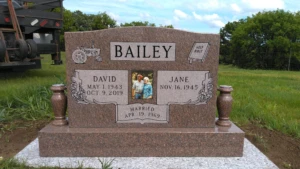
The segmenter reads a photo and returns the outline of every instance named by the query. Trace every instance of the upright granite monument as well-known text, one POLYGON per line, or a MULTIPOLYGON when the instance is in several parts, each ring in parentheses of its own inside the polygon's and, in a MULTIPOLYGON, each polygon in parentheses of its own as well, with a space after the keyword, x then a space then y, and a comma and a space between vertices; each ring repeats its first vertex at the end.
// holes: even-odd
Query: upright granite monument
MULTIPOLYGON (((243 151, 244 133, 226 118, 220 119, 218 123, 223 126, 216 125, 217 83, 219 48, 220 42, 219 35, 193 33, 171 29, 148 27, 132 27, 130 28, 118 28, 86 32, 74 32, 65 34, 66 45, 68 122, 64 119, 64 115, 56 115, 56 120, 41 130, 39 136, 40 155, 44 157, 90 156, 107 157, 139 157, 214 156, 223 157, 242 156, 243 151)), ((64 86, 57 85, 52 87, 56 93, 52 100, 56 111, 63 112, 65 103, 63 94, 64 86)), ((228 103, 219 105, 226 107, 228 103)))

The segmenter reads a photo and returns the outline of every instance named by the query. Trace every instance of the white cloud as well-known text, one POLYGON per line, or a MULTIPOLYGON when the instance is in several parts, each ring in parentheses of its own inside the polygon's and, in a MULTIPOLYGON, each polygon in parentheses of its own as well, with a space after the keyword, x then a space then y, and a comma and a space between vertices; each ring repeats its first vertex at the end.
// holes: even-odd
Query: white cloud
POLYGON ((213 14, 211 15, 205 15, 203 16, 204 20, 219 20, 220 18, 218 14, 213 14))
POLYGON ((140 17, 145 18, 149 18, 150 16, 150 14, 146 12, 142 12, 144 13, 140 13, 140 17))
POLYGON ((203 17, 202 16, 197 14, 194 12, 193 13, 194 18, 195 18, 202 21, 203 19, 203 17))
POLYGON ((173 24, 172 20, 165 20, 164 23, 166 25, 172 25, 173 24))
POLYGON ((220 27, 220 28, 225 26, 225 24, 220 20, 214 20, 210 22, 211 24, 211 26, 216 27, 220 27))
POLYGON ((220 16, 218 14, 206 15, 198 15, 197 13, 193 12, 193 14, 194 18, 202 22, 208 23, 210 26, 215 27, 222 27, 226 25, 221 21, 221 20, 220 16))
POLYGON ((208 1, 204 1, 200 2, 196 5, 198 9, 205 10, 214 10, 222 8, 223 8, 227 5, 223 2, 219 2, 219 0, 210 0, 208 1))
MULTIPOLYGON (((144 0, 146 1, 142 0, 141 2, 146 5, 144 6, 147 7, 148 6, 158 9, 163 7, 161 2, 150 1, 144 0)), ((137 2, 135 1, 137 0, 133 1, 133 2, 137 2)))
POLYGON ((120 18, 120 16, 111 12, 109 12, 108 15, 114 19, 117 20, 121 19, 120 18))
POLYGON ((88 14, 97 14, 100 12, 106 12, 119 23, 138 21, 148 21, 157 25, 169 25, 171 22, 174 27, 181 28, 189 28, 190 30, 201 32, 218 32, 220 27, 229 21, 232 22, 251 15, 263 10, 273 10, 277 8, 292 11, 298 11, 300 8, 299 0, 239 0, 241 1, 233 0, 187 0, 183 1, 175 0, 133 0, 101 0, 97 1, 85 0, 64 0, 64 6, 65 8, 72 11, 79 10, 88 14))
POLYGON ((174 12, 175 13, 175 17, 177 17, 179 19, 187 19, 189 16, 185 13, 180 10, 175 9, 174 12))
POLYGON ((202 15, 204 16, 200 15, 199 15, 194 12, 193 13, 194 17, 199 20, 202 21, 216 20, 220 20, 220 18, 217 14, 207 15, 202 15))
POLYGON ((238 13, 242 11, 242 10, 238 5, 234 3, 235 4, 232 4, 230 5, 233 11, 238 12, 238 13))
POLYGON ((248 8, 256 10, 273 9, 278 9, 276 8, 283 9, 285 5, 284 6, 284 1, 282 0, 242 0, 242 3, 248 8))

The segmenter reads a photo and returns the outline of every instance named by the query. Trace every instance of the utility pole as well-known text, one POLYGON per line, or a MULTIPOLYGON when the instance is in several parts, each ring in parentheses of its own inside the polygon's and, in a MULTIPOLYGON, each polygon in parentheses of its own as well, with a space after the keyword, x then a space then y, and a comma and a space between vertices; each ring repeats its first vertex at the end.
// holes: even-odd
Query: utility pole
POLYGON ((290 48, 290 52, 288 65, 288 72, 290 70, 290 66, 291 56, 291 46, 290 48))

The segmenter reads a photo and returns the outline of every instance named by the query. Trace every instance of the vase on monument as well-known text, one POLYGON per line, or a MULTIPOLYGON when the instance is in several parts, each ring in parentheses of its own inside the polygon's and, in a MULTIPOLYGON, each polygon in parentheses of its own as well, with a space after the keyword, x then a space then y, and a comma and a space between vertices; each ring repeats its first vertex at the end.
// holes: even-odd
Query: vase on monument
POLYGON ((219 117, 216 123, 217 125, 227 127, 231 126, 231 123, 229 119, 230 114, 232 109, 232 105, 233 99, 231 95, 231 93, 233 90, 234 89, 230 86, 224 85, 220 85, 220 88, 219 86, 218 91, 220 91, 220 93, 217 99, 217 105, 218 113, 219 117))
POLYGON ((68 123, 66 119, 67 98, 67 97, 64 92, 64 91, 66 88, 67 87, 63 84, 53 84, 50 89, 53 91, 53 94, 51 98, 52 108, 54 113, 55 119, 52 123, 54 125, 60 126, 65 125, 69 124, 68 123))

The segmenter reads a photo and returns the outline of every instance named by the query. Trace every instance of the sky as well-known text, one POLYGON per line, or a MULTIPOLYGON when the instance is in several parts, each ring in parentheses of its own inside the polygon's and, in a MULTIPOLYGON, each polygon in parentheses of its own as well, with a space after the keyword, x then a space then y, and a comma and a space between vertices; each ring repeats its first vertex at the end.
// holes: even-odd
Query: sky
POLYGON ((135 21, 146 21, 157 24, 155 26, 166 25, 173 25, 175 29, 177 29, 194 32, 205 33, 219 33, 219 31, 226 23, 235 21, 255 14, 260 11, 266 11, 280 9, 287 11, 294 12, 300 11, 300 5, 299 0, 64 0, 63 3, 65 8, 72 11, 79 10, 87 14, 95 14, 105 12, 118 22, 116 24, 135 21))

